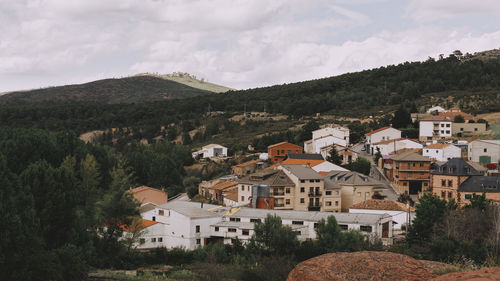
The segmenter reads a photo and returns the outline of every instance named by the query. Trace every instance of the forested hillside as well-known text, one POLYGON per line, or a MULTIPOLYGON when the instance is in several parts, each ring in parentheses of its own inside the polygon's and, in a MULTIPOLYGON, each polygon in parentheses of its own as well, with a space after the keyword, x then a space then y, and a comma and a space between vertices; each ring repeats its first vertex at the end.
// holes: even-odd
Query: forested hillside
POLYGON ((186 98, 211 93, 208 91, 195 88, 173 81, 150 76, 136 76, 116 79, 105 79, 83 84, 52 87, 34 90, 14 92, 0 96, 0 103, 6 104, 15 103, 58 102, 88 102, 111 103, 136 103, 156 101, 181 98, 186 98))

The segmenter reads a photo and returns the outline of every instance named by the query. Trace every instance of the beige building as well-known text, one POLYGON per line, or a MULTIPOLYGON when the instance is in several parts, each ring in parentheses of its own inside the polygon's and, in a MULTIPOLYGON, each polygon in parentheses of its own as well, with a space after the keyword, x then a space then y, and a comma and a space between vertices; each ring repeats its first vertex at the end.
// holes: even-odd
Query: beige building
POLYGON ((341 208, 342 212, 348 212, 350 207, 355 204, 361 203, 361 202, 372 199, 373 195, 377 192, 382 192, 385 188, 383 183, 370 177, 357 172, 350 171, 346 172, 340 171, 333 171, 326 175, 325 179, 337 185, 341 188, 341 208))
POLYGON ((274 199, 274 205, 275 209, 294 209, 294 200, 295 184, 282 170, 262 170, 262 171, 246 176, 238 180, 238 204, 244 204, 249 203, 252 195, 252 185, 265 185, 269 187, 270 194, 274 199))
POLYGON ((481 135, 486 133, 486 124, 484 123, 452 123, 452 135, 459 138, 462 137, 472 136, 477 135, 481 135))

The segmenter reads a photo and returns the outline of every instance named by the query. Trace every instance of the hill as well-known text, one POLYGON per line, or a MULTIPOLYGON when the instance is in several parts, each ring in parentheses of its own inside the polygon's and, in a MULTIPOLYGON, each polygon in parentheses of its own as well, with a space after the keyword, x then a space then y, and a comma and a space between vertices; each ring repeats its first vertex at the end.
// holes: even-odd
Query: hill
POLYGON ((0 103, 4 104, 8 103, 29 102, 33 103, 40 102, 87 102, 110 103, 137 103, 185 98, 211 93, 205 90, 194 88, 174 81, 148 76, 136 76, 116 79, 107 79, 81 84, 61 86, 32 90, 13 92, 5 94, 0 96, 0 103))
POLYGON ((205 81, 203 78, 199 79, 196 77, 187 73, 177 72, 173 72, 175 73, 160 75, 162 74, 142 73, 135 76, 149 76, 169 80, 183 84, 195 88, 211 92, 218 93, 223 93, 234 89, 205 81))

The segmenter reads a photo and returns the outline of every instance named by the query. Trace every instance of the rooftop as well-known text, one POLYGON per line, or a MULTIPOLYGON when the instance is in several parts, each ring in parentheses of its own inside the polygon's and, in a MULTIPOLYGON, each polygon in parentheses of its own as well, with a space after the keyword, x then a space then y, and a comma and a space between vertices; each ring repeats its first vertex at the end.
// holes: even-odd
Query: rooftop
POLYGON ((478 176, 483 174, 482 172, 478 171, 471 165, 461 158, 453 158, 443 164, 439 165, 430 172, 433 174, 438 175, 469 176, 478 176))
MULTIPOLYGON (((388 200, 370 199, 351 206, 350 209, 359 209, 380 210, 405 211, 408 211, 408 209, 404 203, 388 200)), ((410 206, 410 211, 413 212, 415 211, 415 208, 411 207, 410 206)))
POLYGON ((430 144, 432 145, 428 145, 423 148, 427 149, 442 149, 451 145, 452 144, 430 144))
POLYGON ((271 145, 268 146, 268 149, 276 147, 287 144, 293 146, 295 146, 301 149, 303 148, 299 146, 285 141, 286 142, 282 142, 271 145))
POLYGON ((500 192, 500 176, 471 176, 465 181, 461 184, 458 190, 460 192, 476 192, 480 194, 484 192, 500 192))
POLYGON ((311 160, 325 160, 321 154, 312 154, 304 153, 301 153, 297 154, 289 154, 287 155, 287 159, 294 159, 311 160))
POLYGON ((367 186, 384 186, 383 183, 373 178, 357 172, 351 171, 332 171, 326 175, 326 178, 342 185, 367 186))
POLYGON ((202 208, 202 204, 198 202, 193 202, 176 200, 162 205, 160 207, 170 210, 172 210, 183 215, 187 217, 195 218, 217 217, 223 215, 209 210, 220 206, 209 204, 204 203, 202 208))
POLYGON ((344 213, 322 212, 305 211, 283 210, 255 209, 253 208, 240 208, 230 216, 236 217, 257 218, 265 219, 268 214, 279 216, 283 220, 315 221, 319 221, 322 219, 326 219, 330 216, 334 216, 339 224, 355 223, 364 224, 373 224, 378 223, 381 219, 391 217, 386 214, 381 215, 375 214, 364 214, 344 213))
POLYGON ((394 142, 408 140, 408 141, 412 141, 416 143, 421 144, 417 141, 412 139, 406 138, 397 138, 399 139, 394 139, 381 141, 373 144, 373 145, 377 145, 393 143, 394 142))
POLYGON ((209 187, 209 189, 220 190, 224 190, 231 187, 235 186, 239 183, 237 182, 232 180, 228 180, 228 181, 221 182, 211 187, 209 187))
POLYGON ((225 148, 224 146, 217 144, 209 144, 204 146, 203 145, 203 149, 207 149, 215 147, 221 147, 225 148))
POLYGON ((238 183, 253 184, 262 184, 270 186, 293 186, 294 184, 292 180, 281 170, 264 170, 257 173, 251 174, 242 178, 238 180, 238 183))
POLYGON ((407 152, 398 155, 392 158, 395 161, 425 161, 429 162, 431 161, 429 157, 425 157, 417 153, 413 152, 407 152))
POLYGON ((385 127, 383 127, 372 131, 364 135, 368 136, 388 129, 392 129, 397 130, 397 129, 387 126, 385 127))
POLYGON ((154 203, 158 205, 165 203, 168 201, 168 193, 163 190, 158 189, 146 186, 139 186, 139 187, 131 189, 129 191, 132 195, 134 199, 143 204, 150 202, 154 203))
POLYGON ((259 160, 251 160, 246 162, 245 162, 235 165, 235 167, 244 167, 249 165, 254 164, 259 162, 259 160))
POLYGON ((302 165, 281 165, 281 166, 300 179, 323 179, 323 176, 318 173, 309 167, 302 165))

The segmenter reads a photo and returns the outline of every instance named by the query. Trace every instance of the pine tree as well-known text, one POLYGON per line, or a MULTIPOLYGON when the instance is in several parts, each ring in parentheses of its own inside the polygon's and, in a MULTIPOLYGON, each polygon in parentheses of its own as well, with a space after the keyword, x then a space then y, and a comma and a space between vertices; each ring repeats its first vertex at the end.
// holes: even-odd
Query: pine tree
POLYGON ((342 158, 338 153, 334 144, 333 143, 331 150, 330 148, 329 154, 327 158, 327 162, 328 161, 332 163, 337 165, 341 165, 342 163, 342 158))

